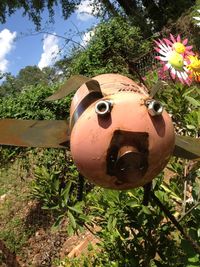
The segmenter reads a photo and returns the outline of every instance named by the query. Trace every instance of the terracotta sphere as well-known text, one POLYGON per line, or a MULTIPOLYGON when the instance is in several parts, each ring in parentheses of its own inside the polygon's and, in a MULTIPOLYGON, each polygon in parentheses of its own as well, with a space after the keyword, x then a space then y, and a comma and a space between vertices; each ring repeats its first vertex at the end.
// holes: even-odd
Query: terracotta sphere
POLYGON ((71 121, 71 137, 70 144, 72 156, 75 164, 82 175, 90 181, 102 187, 116 189, 128 189, 142 186, 149 182, 163 170, 167 163, 174 149, 175 135, 173 125, 170 117, 159 102, 150 98, 145 87, 139 85, 130 79, 124 76, 116 74, 104 74, 92 78, 99 82, 99 89, 92 90, 85 84, 80 87, 75 94, 72 101, 70 113, 71 121))

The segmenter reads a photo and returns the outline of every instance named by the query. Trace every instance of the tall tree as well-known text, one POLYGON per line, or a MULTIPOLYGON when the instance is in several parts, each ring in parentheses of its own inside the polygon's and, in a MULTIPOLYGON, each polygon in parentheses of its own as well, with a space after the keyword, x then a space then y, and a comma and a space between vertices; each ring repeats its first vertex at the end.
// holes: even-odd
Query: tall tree
MULTIPOLYGON (((134 22, 134 24, 140 27, 144 35, 150 34, 151 30, 158 31, 164 26, 169 19, 175 20, 186 10, 195 4, 195 0, 180 0, 178 1, 170 0, 105 0, 89 0, 89 4, 93 5, 95 11, 98 10, 97 14, 102 15, 108 14, 113 17, 114 16, 125 15, 129 20, 134 22)), ((49 12, 50 20, 53 21, 54 13, 54 7, 59 5, 62 9, 62 14, 65 20, 74 12, 79 4, 84 2, 86 0, 31 0, 27 1, 21 0, 18 1, 14 0, 0 0, 0 22, 4 23, 7 17, 12 14, 18 9, 22 9, 24 14, 29 16, 29 18, 33 21, 37 28, 40 28, 41 24, 41 19, 42 13, 46 8, 49 12)))
POLYGON ((145 20, 144 16, 144 12, 142 8, 142 0, 139 4, 137 0, 132 0, 128 1, 124 0, 117 0, 117 1, 119 5, 124 11, 128 18, 134 22, 134 24, 140 27, 142 32, 145 37, 149 36, 151 33, 151 31, 145 20))
POLYGON ((66 19, 73 13, 76 8, 78 4, 80 4, 81 0, 64 0, 66 1, 60 0, 31 0, 27 1, 21 0, 1 0, 0 3, 0 21, 1 23, 5 23, 8 16, 9 16, 15 12, 16 10, 21 9, 23 10, 23 14, 29 16, 30 20, 32 20, 38 29, 40 28, 41 24, 41 18, 42 12, 46 9, 48 9, 49 13, 50 20, 53 21, 54 13, 54 7, 58 5, 62 6, 62 14, 64 18, 65 19, 66 19))
POLYGON ((3 96, 22 91, 24 87, 31 86, 36 86, 39 84, 44 85, 48 85, 52 83, 52 77, 55 77, 55 72, 53 68, 48 67, 41 70, 36 66, 26 66, 26 67, 20 70, 16 77, 8 73, 5 75, 5 79, 1 85, 0 88, 0 96, 3 96))

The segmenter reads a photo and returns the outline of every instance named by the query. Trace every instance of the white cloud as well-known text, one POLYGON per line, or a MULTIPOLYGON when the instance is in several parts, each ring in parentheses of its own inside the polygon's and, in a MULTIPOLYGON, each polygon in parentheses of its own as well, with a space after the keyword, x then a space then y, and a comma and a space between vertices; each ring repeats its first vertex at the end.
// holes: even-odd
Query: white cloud
POLYGON ((81 44, 82 46, 86 46, 87 45, 94 34, 95 30, 92 30, 87 32, 82 36, 82 40, 81 44))
POLYGON ((77 6, 76 15, 77 13, 77 18, 82 21, 86 21, 92 19, 93 17, 92 13, 93 9, 92 5, 91 4, 91 0, 83 0, 85 1, 81 1, 81 3, 77 6))
POLYGON ((14 46, 14 41, 17 34, 16 32, 12 32, 7 29, 5 29, 0 32, 0 71, 2 72, 6 72, 8 68, 9 61, 6 58, 7 54, 11 51, 14 46))
POLYGON ((41 55, 40 62, 39 60, 38 67, 41 69, 48 66, 53 64, 57 59, 58 61, 59 56, 59 52, 58 39, 55 35, 50 35, 46 34, 44 35, 43 44, 43 52, 41 55))

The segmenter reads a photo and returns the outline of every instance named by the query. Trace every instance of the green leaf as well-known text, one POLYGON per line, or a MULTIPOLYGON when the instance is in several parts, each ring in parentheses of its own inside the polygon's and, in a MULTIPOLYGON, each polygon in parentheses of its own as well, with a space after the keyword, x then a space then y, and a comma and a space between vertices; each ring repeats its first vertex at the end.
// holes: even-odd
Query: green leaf
POLYGON ((108 201, 113 201, 115 204, 119 202, 119 193, 120 195, 119 191, 115 190, 105 189, 104 193, 105 191, 105 196, 108 201))
POLYGON ((191 130, 195 130, 197 128, 193 125, 186 125, 187 129, 191 130))
POLYGON ((74 230, 71 224, 69 224, 67 228, 68 235, 71 236, 74 234, 74 230))
POLYGON ((136 203, 134 200, 130 200, 128 201, 127 202, 127 206, 131 207, 132 208, 140 207, 140 204, 136 203))
POLYGON ((197 231, 197 234, 199 238, 200 236, 200 227, 197 231))
POLYGON ((130 195, 130 197, 135 199, 135 200, 139 201, 139 198, 135 195, 135 191, 133 192, 131 192, 130 190, 126 192, 129 197, 130 195))
POLYGON ((111 216, 109 216, 107 224, 108 231, 111 231, 112 229, 112 225, 113 217, 111 216))
POLYGON ((200 106, 200 102, 189 96, 185 96, 185 97, 188 101, 189 103, 195 107, 199 107, 200 106))
POLYGON ((57 228, 64 217, 64 214, 63 214, 59 216, 58 217, 55 223, 53 224, 52 228, 57 228))
POLYGON ((64 190, 62 191, 61 195, 63 198, 66 204, 68 203, 69 197, 70 196, 69 193, 71 188, 72 182, 73 181, 68 181, 66 186, 64 190))
POLYGON ((79 202, 81 203, 77 203, 73 206, 74 207, 70 206, 67 208, 70 209, 70 210, 75 212, 79 214, 80 214, 84 213, 82 211, 82 204, 84 203, 79 202))
POLYGON ((170 196, 174 198, 172 199, 174 199, 179 202, 182 202, 182 199, 173 191, 168 187, 163 184, 161 184, 161 187, 166 191, 164 192, 170 193, 170 196))
POLYGON ((57 192, 59 190, 60 182, 58 178, 56 177, 53 183, 54 187, 54 188, 57 192))
POLYGON ((67 213, 71 224, 74 230, 76 227, 76 223, 75 219, 73 215, 69 210, 67 213))
POLYGON ((193 257, 188 258, 188 262, 193 263, 199 262, 199 258, 198 255, 196 255, 193 257))
POLYGON ((198 111, 197 114, 198 120, 198 124, 200 128, 200 111, 198 111))
POLYGON ((150 215, 151 213, 150 209, 146 206, 142 205, 142 210, 145 214, 150 215))

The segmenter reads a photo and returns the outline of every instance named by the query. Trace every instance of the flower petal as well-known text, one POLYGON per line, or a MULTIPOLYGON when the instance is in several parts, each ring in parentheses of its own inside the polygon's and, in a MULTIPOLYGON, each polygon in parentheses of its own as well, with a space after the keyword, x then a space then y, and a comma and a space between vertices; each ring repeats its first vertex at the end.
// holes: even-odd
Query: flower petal
POLYGON ((170 37, 173 43, 176 43, 176 41, 173 35, 170 33, 170 37))
POLYGON ((172 46, 173 44, 169 39, 165 38, 163 39, 168 46, 172 46))
POLYGON ((199 21, 200 21, 200 17, 192 17, 195 19, 199 21))
POLYGON ((184 46, 187 45, 188 41, 188 39, 184 39, 182 43, 184 46))
POLYGON ((165 51, 168 51, 169 49, 169 47, 165 45, 165 43, 161 40, 159 38, 160 43, 160 47, 165 51))
MULTIPOLYGON (((163 51, 164 50, 160 50, 159 53, 164 56, 166 57, 167 56, 167 52, 163 51)), ((158 52, 158 51, 157 50, 157 52, 158 52)))
POLYGON ((173 68, 172 67, 170 72, 173 79, 177 78, 176 77, 176 70, 173 68))
POLYGON ((192 46, 186 46, 186 49, 187 51, 192 49, 194 47, 192 46))
POLYGON ((170 69, 171 65, 170 63, 166 63, 163 68, 164 72, 165 71, 169 69, 170 69))
POLYGON ((183 84, 184 84, 184 80, 183 79, 180 71, 177 71, 177 76, 181 82, 183 84))
POLYGON ((184 66, 183 68, 185 72, 189 72, 189 70, 184 66))
POLYGON ((161 49, 157 47, 154 47, 155 50, 159 53, 160 53, 161 49))
POLYGON ((186 72, 182 72, 182 76, 184 80, 187 80, 188 78, 188 76, 186 72))
POLYGON ((155 56, 156 59, 163 61, 167 61, 169 60, 165 57, 159 56, 155 56))
POLYGON ((177 37, 177 42, 181 42, 181 38, 179 33, 177 37))
POLYGON ((189 77, 186 81, 187 85, 190 86, 192 82, 192 81, 189 77))

